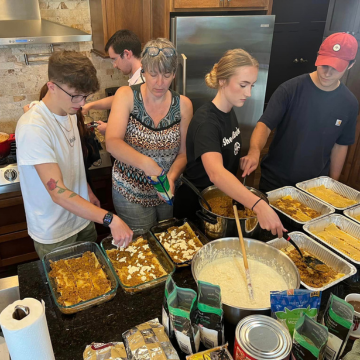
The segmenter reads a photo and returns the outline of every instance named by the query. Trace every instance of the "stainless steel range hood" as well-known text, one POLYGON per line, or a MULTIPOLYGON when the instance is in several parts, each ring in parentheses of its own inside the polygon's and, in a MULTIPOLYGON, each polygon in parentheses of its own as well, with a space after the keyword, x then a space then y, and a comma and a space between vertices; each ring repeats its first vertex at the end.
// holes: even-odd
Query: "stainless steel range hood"
POLYGON ((80 30, 52 22, 47 20, 41 19, 38 0, 0 0, 0 45, 7 45, 57 43, 91 41, 91 35, 80 30))

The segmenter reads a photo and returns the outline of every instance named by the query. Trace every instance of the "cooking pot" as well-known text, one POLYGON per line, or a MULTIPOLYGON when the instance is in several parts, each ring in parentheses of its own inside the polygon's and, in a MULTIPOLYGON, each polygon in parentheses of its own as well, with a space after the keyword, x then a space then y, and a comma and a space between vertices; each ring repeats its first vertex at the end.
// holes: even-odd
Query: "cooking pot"
POLYGON ((0 159, 4 158, 8 156, 10 152, 10 149, 11 143, 15 141, 15 134, 8 134, 1 132, 0 131, 0 135, 4 135, 3 136, 8 137, 7 140, 3 141, 1 141, 1 138, 2 136, 0 136, 0 159))
MULTIPOLYGON (((275 269, 278 273, 282 275, 289 289, 298 289, 300 286, 300 278, 298 270, 296 266, 289 257, 279 250, 267 244, 257 240, 244 238, 244 242, 246 247, 247 257, 253 259, 257 260, 268 265, 275 269)), ((193 277, 196 282, 203 267, 217 259, 224 257, 233 256, 242 253, 238 238, 222 238, 205 244, 195 255, 192 260, 191 269, 193 277)), ((227 304, 223 302, 224 318, 230 323, 235 325, 244 317, 255 314, 270 315, 270 307, 253 309, 249 308, 237 307, 227 304)))
MULTIPOLYGON (((218 215, 208 210, 208 208, 204 205, 200 199, 199 200, 201 210, 197 211, 197 215, 202 221, 202 230, 209 239, 216 239, 226 237, 238 236, 237 228, 235 218, 231 218, 218 215)), ((260 230, 260 226, 257 217, 252 217, 248 218, 240 218, 240 224, 244 237, 255 238, 260 230)), ((227 196, 227 195, 215 186, 210 186, 201 192, 202 196, 208 201, 214 197, 227 196)), ((246 186, 247 189, 264 200, 269 203, 265 194, 254 188, 246 186)))

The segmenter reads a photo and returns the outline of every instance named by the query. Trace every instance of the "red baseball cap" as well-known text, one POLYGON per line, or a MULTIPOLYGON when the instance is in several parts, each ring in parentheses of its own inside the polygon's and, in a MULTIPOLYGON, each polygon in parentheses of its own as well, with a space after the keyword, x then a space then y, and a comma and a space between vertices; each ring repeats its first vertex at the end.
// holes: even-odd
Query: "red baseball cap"
POLYGON ((340 72, 344 71, 348 66, 350 61, 355 59, 357 53, 358 45, 357 41, 355 37, 347 33, 334 33, 326 38, 321 45, 319 50, 317 59, 314 66, 330 66, 334 68, 340 72))

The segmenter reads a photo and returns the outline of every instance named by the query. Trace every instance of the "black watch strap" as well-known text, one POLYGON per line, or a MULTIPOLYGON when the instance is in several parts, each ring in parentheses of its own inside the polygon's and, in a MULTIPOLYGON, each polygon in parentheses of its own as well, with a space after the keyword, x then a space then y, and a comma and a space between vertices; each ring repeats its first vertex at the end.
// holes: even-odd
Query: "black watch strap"
POLYGON ((109 227, 109 226, 111 223, 113 219, 113 213, 109 212, 106 214, 105 215, 103 219, 103 225, 107 227, 109 227))

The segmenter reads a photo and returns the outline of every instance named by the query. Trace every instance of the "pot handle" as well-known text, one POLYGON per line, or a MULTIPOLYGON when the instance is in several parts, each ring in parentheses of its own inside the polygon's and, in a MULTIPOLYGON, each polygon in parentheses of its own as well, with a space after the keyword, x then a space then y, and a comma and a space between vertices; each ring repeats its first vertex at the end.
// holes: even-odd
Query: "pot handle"
POLYGON ((210 214, 206 214, 201 211, 202 210, 197 210, 196 213, 197 216, 202 220, 206 222, 208 222, 213 225, 216 225, 217 223, 217 219, 214 215, 210 214))
POLYGON ((12 141, 10 142, 15 141, 15 134, 13 133, 14 134, 9 134, 9 135, 8 141, 12 141))

